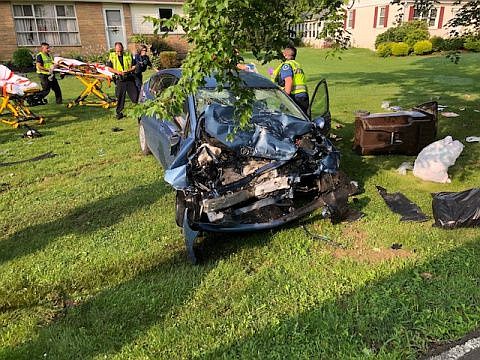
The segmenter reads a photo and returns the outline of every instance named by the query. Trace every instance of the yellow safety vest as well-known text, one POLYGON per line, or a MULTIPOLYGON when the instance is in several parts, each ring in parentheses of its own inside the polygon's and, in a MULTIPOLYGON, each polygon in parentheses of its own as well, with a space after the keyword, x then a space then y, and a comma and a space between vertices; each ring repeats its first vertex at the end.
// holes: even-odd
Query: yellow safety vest
POLYGON ((272 75, 272 80, 276 83, 280 83, 280 72, 283 65, 287 64, 292 68, 293 72, 293 81, 291 94, 293 95, 305 92, 309 92, 308 91, 306 83, 306 78, 304 73, 300 66, 300 64, 294 60, 288 60, 278 66, 274 71, 272 75))
MULTIPOLYGON (((53 58, 51 55, 43 53, 44 52, 40 52, 36 55, 38 56, 39 54, 42 58, 43 62, 43 67, 47 69, 50 69, 53 65, 53 58)), ((43 70, 39 69, 38 65, 35 67, 37 68, 36 72, 39 74, 50 74, 50 72, 48 71, 43 70)))
POLYGON ((118 71, 125 71, 129 70, 132 66, 132 57, 130 53, 128 52, 124 52, 123 55, 123 64, 119 62, 118 55, 114 52, 109 54, 109 60, 112 64, 112 68, 118 71))

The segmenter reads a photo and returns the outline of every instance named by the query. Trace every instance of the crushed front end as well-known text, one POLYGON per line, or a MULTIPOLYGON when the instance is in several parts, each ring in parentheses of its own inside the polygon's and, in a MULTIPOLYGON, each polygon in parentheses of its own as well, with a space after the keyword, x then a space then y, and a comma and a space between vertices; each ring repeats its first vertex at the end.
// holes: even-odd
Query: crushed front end
POLYGON ((319 208, 323 209, 322 213, 324 217, 330 217, 334 221, 340 221, 348 212, 347 202, 349 196, 357 192, 357 186, 338 170, 340 155, 329 140, 323 136, 313 123, 279 113, 257 113, 252 117, 252 129, 237 132, 233 140, 228 137, 234 127, 232 107, 213 104, 208 107, 199 123, 197 140, 191 151, 185 171, 188 185, 182 191, 181 200, 184 204, 177 204, 177 209, 185 212, 185 219, 177 218, 177 223, 195 230, 226 232, 251 231, 276 227, 301 217, 319 208))

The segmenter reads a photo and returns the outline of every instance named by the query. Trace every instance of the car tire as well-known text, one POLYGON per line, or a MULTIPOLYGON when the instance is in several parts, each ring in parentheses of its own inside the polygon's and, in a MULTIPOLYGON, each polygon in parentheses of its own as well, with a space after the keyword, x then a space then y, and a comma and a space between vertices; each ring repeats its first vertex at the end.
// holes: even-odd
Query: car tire
POLYGON ((139 126, 139 142, 141 151, 144 155, 148 155, 152 153, 151 152, 147 144, 145 132, 145 130, 143 125, 140 121, 139 126))
POLYGON ((176 191, 175 212, 175 219, 176 223, 179 227, 183 227, 183 221, 186 205, 185 195, 183 191, 176 191))

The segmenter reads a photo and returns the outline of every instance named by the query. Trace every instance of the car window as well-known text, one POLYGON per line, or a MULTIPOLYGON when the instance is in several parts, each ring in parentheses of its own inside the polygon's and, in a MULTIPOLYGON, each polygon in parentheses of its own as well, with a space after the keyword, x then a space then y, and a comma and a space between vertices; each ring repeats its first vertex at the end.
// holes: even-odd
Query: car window
POLYGON ((184 102, 183 111, 181 114, 174 116, 173 121, 173 122, 176 126, 185 136, 188 135, 189 125, 190 120, 189 116, 188 107, 188 99, 184 102))
MULTIPOLYGON (((258 88, 254 90, 253 115, 268 113, 282 113, 287 115, 294 116, 300 119, 306 119, 304 114, 297 108, 292 99, 289 97, 279 89, 269 88, 264 89, 258 88)), ((198 116, 204 111, 207 105, 214 103, 230 106, 234 106, 235 101, 235 97, 229 89, 224 89, 220 91, 213 89, 200 89, 196 96, 196 111, 198 116)))
POLYGON ((175 84, 177 82, 177 78, 174 76, 167 74, 163 74, 161 75, 157 75, 152 77, 149 84, 150 92, 155 96, 157 96, 163 91, 170 86, 175 84))

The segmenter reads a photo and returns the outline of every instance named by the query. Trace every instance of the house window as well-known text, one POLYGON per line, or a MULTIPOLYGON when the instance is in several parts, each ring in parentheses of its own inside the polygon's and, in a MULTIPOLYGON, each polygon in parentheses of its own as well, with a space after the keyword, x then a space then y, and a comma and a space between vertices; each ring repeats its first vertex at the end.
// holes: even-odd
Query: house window
MULTIPOLYGON (((159 11, 159 18, 162 19, 168 20, 168 19, 172 18, 173 14, 173 10, 170 8, 160 8, 159 11)), ((160 30, 163 32, 166 32, 171 31, 173 30, 166 26, 161 26, 160 30)))
POLYGON ((17 43, 21 46, 36 46, 42 42, 46 42, 52 45, 80 45, 80 40, 75 9, 74 5, 36 4, 30 4, 26 5, 13 5, 13 13, 16 35, 17 33, 17 43))
POLYGON ((377 23, 377 27, 384 27, 385 21, 386 11, 386 7, 379 7, 378 10, 378 16, 377 23))
POLYGON ((429 27, 436 27, 437 25, 437 17, 438 11, 436 8, 432 8, 428 10, 421 11, 417 9, 414 10, 414 20, 423 20, 427 21, 429 27))

